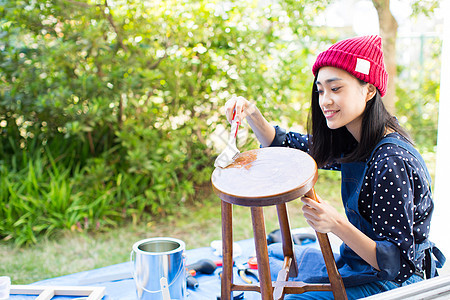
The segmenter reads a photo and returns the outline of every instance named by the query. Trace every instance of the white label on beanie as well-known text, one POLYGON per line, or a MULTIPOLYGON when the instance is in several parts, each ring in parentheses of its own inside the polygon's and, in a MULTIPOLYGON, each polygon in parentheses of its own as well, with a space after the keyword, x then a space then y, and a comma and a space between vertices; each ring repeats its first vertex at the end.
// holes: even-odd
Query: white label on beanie
POLYGON ((358 72, 362 73, 366 75, 369 75, 370 67, 370 62, 364 59, 357 58, 357 62, 356 64, 355 71, 358 72))

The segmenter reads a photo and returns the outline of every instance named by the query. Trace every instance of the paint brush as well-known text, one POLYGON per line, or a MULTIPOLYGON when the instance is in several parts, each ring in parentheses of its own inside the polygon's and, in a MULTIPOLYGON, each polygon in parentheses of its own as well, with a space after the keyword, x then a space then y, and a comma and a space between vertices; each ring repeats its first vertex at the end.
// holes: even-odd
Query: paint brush
POLYGON ((236 145, 236 138, 238 130, 240 123, 240 121, 236 121, 235 118, 236 113, 234 110, 231 124, 231 128, 228 142, 226 147, 222 152, 216 159, 214 165, 216 167, 224 168, 228 166, 233 162, 240 152, 237 148, 236 145))

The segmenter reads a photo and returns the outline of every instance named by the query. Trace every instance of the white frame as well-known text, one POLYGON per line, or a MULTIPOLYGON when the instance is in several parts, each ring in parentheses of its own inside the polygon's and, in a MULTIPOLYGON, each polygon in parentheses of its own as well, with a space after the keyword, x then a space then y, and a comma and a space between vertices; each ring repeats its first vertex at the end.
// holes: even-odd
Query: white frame
POLYGON ((102 299, 105 293, 106 288, 104 287, 68 286, 44 286, 22 285, 11 285, 10 291, 10 295, 37 295, 36 300, 49 300, 56 296, 84 296, 88 300, 98 300, 102 299))

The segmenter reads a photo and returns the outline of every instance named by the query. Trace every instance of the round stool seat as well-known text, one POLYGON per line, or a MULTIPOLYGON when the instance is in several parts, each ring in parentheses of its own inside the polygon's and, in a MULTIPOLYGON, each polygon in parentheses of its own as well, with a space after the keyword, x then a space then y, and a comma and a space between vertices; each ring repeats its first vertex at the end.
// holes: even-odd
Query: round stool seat
POLYGON ((282 147, 270 147, 252 150, 241 153, 239 155, 232 164, 225 168, 216 168, 212 175, 212 185, 215 192, 222 200, 232 204, 243 206, 269 206, 284 203, 295 199, 302 196, 313 187, 317 179, 317 166, 313 158, 306 153, 297 149, 282 147))

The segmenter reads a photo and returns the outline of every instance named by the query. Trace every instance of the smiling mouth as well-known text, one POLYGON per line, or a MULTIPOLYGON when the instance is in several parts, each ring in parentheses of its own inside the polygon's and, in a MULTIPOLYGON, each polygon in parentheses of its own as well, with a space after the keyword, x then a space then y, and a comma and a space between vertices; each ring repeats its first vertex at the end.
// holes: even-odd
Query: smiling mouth
POLYGON ((340 111, 338 110, 327 110, 323 112, 324 115, 327 119, 332 117, 338 113, 340 111))

